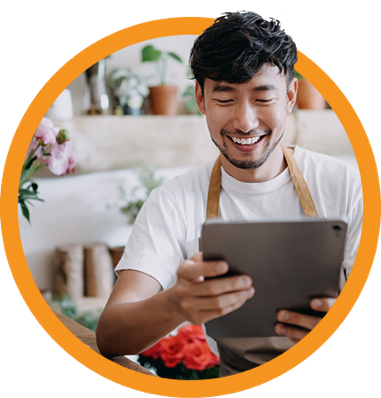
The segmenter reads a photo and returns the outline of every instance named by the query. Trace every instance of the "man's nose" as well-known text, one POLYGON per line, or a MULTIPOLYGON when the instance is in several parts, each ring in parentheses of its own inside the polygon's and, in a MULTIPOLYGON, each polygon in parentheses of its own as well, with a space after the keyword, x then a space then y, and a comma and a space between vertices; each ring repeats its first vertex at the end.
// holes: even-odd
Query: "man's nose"
POLYGON ((233 127, 238 130, 240 130, 245 133, 247 133, 254 129, 258 128, 259 124, 258 116, 254 108, 250 104, 246 103, 241 104, 237 105, 235 110, 233 122, 233 127))

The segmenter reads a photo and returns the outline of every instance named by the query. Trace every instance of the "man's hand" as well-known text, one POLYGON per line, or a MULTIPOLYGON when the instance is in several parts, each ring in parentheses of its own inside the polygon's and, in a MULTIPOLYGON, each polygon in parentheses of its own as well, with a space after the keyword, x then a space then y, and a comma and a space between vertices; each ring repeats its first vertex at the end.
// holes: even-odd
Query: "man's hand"
MULTIPOLYGON (((292 342, 297 343, 304 337, 320 322, 322 318, 314 316, 307 315, 285 310, 280 310, 277 315, 277 320, 282 323, 275 324, 275 331, 280 335, 287 336, 292 342)), ((318 299, 313 299, 310 304, 311 308, 316 311, 324 312, 328 312, 336 300, 335 298, 320 298, 318 299)))
POLYGON ((173 288, 173 295, 177 311, 187 320, 194 323, 204 323, 210 320, 227 314, 239 308, 249 299, 253 297, 254 291, 251 278, 246 275, 237 276, 214 279, 206 279, 224 275, 228 270, 228 264, 223 261, 210 261, 204 262, 201 252, 195 254, 192 258, 183 262, 179 268, 177 274, 177 282, 173 288))

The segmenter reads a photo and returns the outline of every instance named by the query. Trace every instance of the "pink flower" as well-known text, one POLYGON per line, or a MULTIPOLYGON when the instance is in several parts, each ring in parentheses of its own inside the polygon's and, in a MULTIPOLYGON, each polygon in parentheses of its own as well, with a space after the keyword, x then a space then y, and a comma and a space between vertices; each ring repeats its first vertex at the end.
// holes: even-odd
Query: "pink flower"
POLYGON ((40 160, 40 164, 47 164, 51 172, 54 174, 62 176, 72 172, 77 162, 73 149, 72 142, 72 135, 65 129, 60 130, 59 128, 54 126, 53 122, 49 119, 44 117, 40 123, 31 142, 28 151, 28 155, 38 148, 34 155, 40 160), (43 146, 45 151, 48 155, 43 154, 43 150, 39 144, 43 146))
MULTIPOLYGON (((44 117, 40 123, 33 137, 28 149, 27 154, 31 154, 40 144, 44 146, 49 144, 51 145, 56 143, 56 136, 60 128, 54 127, 53 123, 49 118, 44 117)), ((35 155, 38 159, 42 158, 42 150, 40 146, 35 153, 35 155)), ((48 164, 47 159, 42 159, 41 164, 48 164)))
MULTIPOLYGON (((49 168, 52 173, 58 175, 62 176, 69 173, 73 170, 76 163, 75 155, 74 154, 71 140, 65 142, 61 144, 56 143, 50 148, 49 153, 52 155, 47 157, 47 163, 49 168)), ((46 159, 43 160, 46 162, 46 159)))
POLYGON ((72 151, 72 153, 70 157, 69 158, 68 163, 68 167, 65 174, 69 174, 74 171, 75 166, 77 162, 77 160, 74 151, 72 151))
POLYGON ((36 140, 40 142, 43 145, 54 144, 56 141, 56 135, 54 131, 53 130, 54 126, 53 122, 49 119, 44 117, 37 128, 37 129, 34 136, 35 136, 36 140))

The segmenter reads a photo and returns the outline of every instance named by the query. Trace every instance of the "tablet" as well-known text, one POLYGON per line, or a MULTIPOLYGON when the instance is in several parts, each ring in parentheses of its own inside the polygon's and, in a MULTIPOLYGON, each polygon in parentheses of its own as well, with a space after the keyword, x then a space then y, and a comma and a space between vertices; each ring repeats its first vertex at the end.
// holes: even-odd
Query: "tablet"
POLYGON ((251 276, 256 294, 240 308, 224 316, 205 323, 207 333, 213 338, 232 337, 261 337, 278 336, 273 329, 277 322, 276 315, 281 308, 313 315, 323 316, 324 314, 314 312, 309 305, 312 298, 321 297, 338 297, 339 283, 348 223, 343 219, 304 218, 295 220, 246 222, 228 222, 217 219, 207 220, 202 228, 201 244, 204 260, 225 260, 229 265, 229 271, 224 277, 231 275, 246 274, 251 276))

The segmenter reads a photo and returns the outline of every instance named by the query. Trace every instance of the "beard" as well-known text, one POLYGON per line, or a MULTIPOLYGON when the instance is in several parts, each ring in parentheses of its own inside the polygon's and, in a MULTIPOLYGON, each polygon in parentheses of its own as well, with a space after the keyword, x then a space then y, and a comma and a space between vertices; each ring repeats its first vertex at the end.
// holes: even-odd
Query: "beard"
MULTIPOLYGON (((273 145, 269 142, 264 149, 262 155, 259 159, 253 160, 242 160, 234 159, 232 155, 230 154, 228 148, 224 142, 223 145, 219 145, 211 138, 213 142, 217 147, 223 156, 234 166, 240 169, 256 169, 262 166, 267 160, 270 155, 274 150, 277 146, 283 137, 284 133, 283 132, 279 138, 273 145)), ((229 135, 229 132, 223 129, 222 129, 220 133, 222 137, 229 135)), ((271 130, 266 130, 265 133, 267 135, 271 133, 271 130)))

